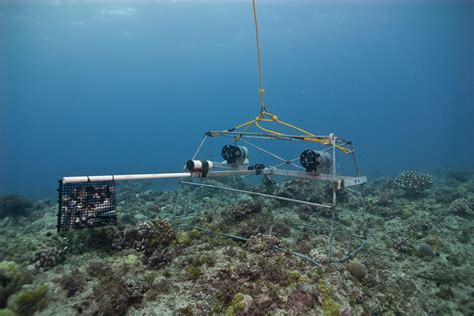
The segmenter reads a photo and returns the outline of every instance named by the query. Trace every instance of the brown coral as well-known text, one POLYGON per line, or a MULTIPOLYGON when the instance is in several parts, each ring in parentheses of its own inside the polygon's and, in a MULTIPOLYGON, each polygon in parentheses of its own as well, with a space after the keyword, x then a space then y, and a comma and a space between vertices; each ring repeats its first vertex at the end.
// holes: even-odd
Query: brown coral
POLYGON ((450 208, 451 212, 457 215, 462 216, 468 216, 473 214, 473 211, 471 207, 466 199, 461 198, 455 200, 451 203, 450 208))
POLYGON ((246 242, 246 246, 248 250, 262 254, 266 255, 270 255, 274 253, 276 247, 282 246, 281 245, 280 241, 274 236, 258 234, 253 236, 246 242))
POLYGON ((170 223, 160 219, 151 221, 145 222, 141 224, 136 228, 125 228, 125 229, 116 231, 113 239, 112 246, 115 249, 133 248, 138 251, 149 250, 152 252, 159 246, 168 246, 177 237, 174 229, 170 223))
POLYGON ((365 278, 367 274, 367 270, 364 264, 354 260, 351 260, 347 265, 347 269, 350 273, 353 276, 358 280, 360 281, 364 279, 365 278))
POLYGON ((244 218, 253 213, 257 213, 261 211, 261 205, 259 202, 255 201, 242 201, 237 204, 233 206, 228 210, 229 214, 230 217, 235 220, 239 220, 244 218))

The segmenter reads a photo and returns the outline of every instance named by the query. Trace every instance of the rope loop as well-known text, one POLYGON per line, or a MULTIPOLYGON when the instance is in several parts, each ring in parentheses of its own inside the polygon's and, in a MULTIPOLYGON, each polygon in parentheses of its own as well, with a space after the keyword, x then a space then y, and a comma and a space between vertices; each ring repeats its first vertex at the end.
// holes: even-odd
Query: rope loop
MULTIPOLYGON (((258 68, 259 91, 258 89, 260 101, 260 113, 255 119, 241 124, 233 128, 227 130, 224 132, 231 132, 239 130, 246 132, 253 126, 266 133, 274 136, 297 137, 298 139, 306 142, 319 143, 323 145, 331 145, 331 139, 326 139, 323 137, 319 137, 301 128, 280 120, 277 115, 267 112, 264 100, 265 89, 263 87, 261 57, 260 49, 259 32, 258 21, 256 9, 256 0, 252 0, 253 12, 255 27, 258 68), (291 135, 266 128, 260 124, 261 122, 276 123, 299 132, 303 134, 303 136, 299 135, 291 135)), ((351 153, 351 150, 342 146, 334 144, 336 148, 346 153, 351 153)), ((238 141, 243 137, 243 133, 241 136, 236 136, 233 140, 238 141)))

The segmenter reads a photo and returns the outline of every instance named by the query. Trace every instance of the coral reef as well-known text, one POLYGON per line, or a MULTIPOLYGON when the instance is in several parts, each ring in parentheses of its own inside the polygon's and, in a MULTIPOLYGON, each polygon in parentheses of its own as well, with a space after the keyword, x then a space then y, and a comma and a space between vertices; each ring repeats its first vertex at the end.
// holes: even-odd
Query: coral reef
POLYGON ((241 201, 236 205, 232 206, 228 211, 229 212, 229 216, 234 220, 239 220, 253 213, 257 213, 261 211, 261 206, 259 202, 257 201, 241 201))
POLYGON ((412 254, 414 249, 414 248, 410 240, 406 239, 400 239, 394 244, 394 248, 399 252, 402 254, 407 255, 412 254))
POLYGON ((31 210, 33 206, 32 201, 28 198, 24 196, 16 194, 13 194, 0 198, 0 218, 8 216, 14 216, 12 217, 21 216, 27 216, 31 210))
POLYGON ((175 230, 168 221, 157 219, 140 224, 135 228, 127 228, 121 229, 115 231, 112 240, 111 247, 118 250, 130 248, 144 252, 143 263, 151 268, 161 268, 172 260, 174 253, 169 246, 175 241, 179 244, 183 245, 190 242, 189 236, 182 232, 177 235, 175 230), (179 236, 179 240, 175 239, 179 236))
MULTIPOLYGON (((339 202, 336 217, 332 259, 327 255, 331 210, 261 198, 251 199, 241 194, 227 194, 214 189, 196 188, 183 188, 180 193, 185 205, 173 206, 177 191, 161 191, 148 185, 127 185, 118 192, 118 225, 56 235, 56 205, 45 200, 25 208, 28 217, 7 215, 0 219, 0 279, 0 315, 62 314, 67 315, 151 315, 155 313, 166 315, 395 315, 403 314, 427 315, 474 315, 472 300, 473 260, 474 247, 472 240, 473 223, 474 179, 469 172, 454 176, 444 173, 422 178, 418 184, 400 183, 416 176, 374 179, 366 185, 367 201, 347 191, 339 202), (369 221, 369 246, 348 262, 335 262, 359 245, 365 215, 369 221), (314 266, 305 256, 317 261, 321 266, 314 266)), ((279 183, 267 178, 266 186, 246 184, 239 180, 228 179, 230 185, 262 192, 272 191, 277 194, 319 203, 328 201, 328 185, 300 180, 292 180, 279 183)), ((223 185, 217 180, 202 180, 217 185, 223 185)))
POLYGON ((240 293, 237 293, 230 304, 227 308, 224 314, 225 315, 227 316, 241 314, 249 314, 251 308, 253 303, 253 300, 251 296, 240 293))
POLYGON ((435 199, 437 203, 450 203, 455 200, 461 198, 462 198, 463 194, 452 187, 443 187, 445 186, 437 188, 436 189, 434 193, 435 193, 435 199))
POLYGON ((353 277, 360 281, 364 279, 365 278, 367 274, 367 270, 365 266, 361 263, 355 260, 350 260, 347 265, 347 269, 353 277))
POLYGON ((65 260, 65 253, 63 250, 56 247, 50 247, 52 248, 43 249, 39 251, 34 255, 33 259, 34 265, 37 270, 41 272, 51 268, 61 263, 65 260))
POLYGON ((422 258, 430 258, 434 256, 434 252, 432 248, 429 244, 422 242, 418 247, 417 251, 417 255, 422 258))
POLYGON ((69 298, 73 297, 84 289, 86 285, 86 280, 84 274, 78 269, 76 269, 71 272, 60 277, 58 281, 59 283, 66 292, 66 296, 69 298))
POLYGON ((321 294, 323 313, 326 316, 335 316, 339 315, 340 309, 340 305, 335 302, 333 298, 333 291, 327 284, 324 280, 320 280, 319 283, 319 290, 321 294))
POLYGON ((0 264, 0 308, 6 307, 9 296, 20 290, 23 285, 31 281, 32 276, 23 269, 18 263, 10 261, 2 261, 0 264))
POLYGON ((24 289, 19 292, 15 295, 11 305, 11 307, 9 303, 9 307, 15 312, 20 315, 33 315, 35 312, 43 310, 47 305, 47 301, 46 297, 48 292, 48 288, 45 284, 36 288, 28 289, 24 289))
POLYGON ((469 181, 470 177, 472 174, 471 173, 466 171, 467 170, 452 169, 447 172, 446 176, 448 179, 452 179, 459 182, 464 183, 468 181, 469 181))
POLYGON ((424 193, 428 189, 432 187, 433 183, 433 179, 431 175, 427 174, 417 171, 404 171, 397 176, 394 181, 396 187, 402 189, 406 195, 413 197, 417 197, 424 193))
POLYGON ((94 301, 96 305, 80 307, 83 310, 87 310, 88 313, 102 315, 125 315, 129 308, 138 304, 142 301, 144 295, 149 289, 150 285, 141 280, 131 279, 119 271, 116 271, 105 263, 101 262, 97 262, 90 265, 88 269, 91 276, 97 278, 98 282, 93 288, 93 292, 87 300, 94 301))
POLYGON ((160 268, 164 266, 170 262, 173 258, 173 253, 168 249, 156 249, 153 251, 151 253, 149 249, 148 251, 144 253, 146 254, 142 262, 150 268, 154 268, 155 269, 160 268))
POLYGON ((276 247, 282 246, 280 242, 276 237, 268 235, 256 234, 258 235, 253 236, 247 241, 246 246, 250 251, 257 252, 266 256, 270 256, 276 251, 276 247))
POLYGON ((330 260, 327 254, 324 250, 318 249, 311 249, 308 255, 316 261, 319 262, 324 265, 328 264, 330 260))
POLYGON ((455 214, 461 216, 467 216, 474 215, 474 212, 467 200, 463 198, 461 198, 453 201, 450 205, 450 210, 455 214))
POLYGON ((176 238, 175 230, 168 221, 157 219, 156 220, 148 221, 138 225, 137 227, 129 228, 123 228, 125 229, 115 231, 112 240, 112 248, 119 250, 126 248, 133 248, 139 251, 145 250, 147 252, 153 252, 156 247, 160 245, 167 246, 176 238))

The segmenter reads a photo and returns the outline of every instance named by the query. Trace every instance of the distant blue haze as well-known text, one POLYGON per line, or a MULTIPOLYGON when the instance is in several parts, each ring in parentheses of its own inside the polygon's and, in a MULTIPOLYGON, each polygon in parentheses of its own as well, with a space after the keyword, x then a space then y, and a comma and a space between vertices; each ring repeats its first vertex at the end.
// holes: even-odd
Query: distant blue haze
MULTIPOLYGON (((239 2, 194 2, 190 3, 104 2, 89 3, 51 2, 0 2, 0 193, 19 192, 35 197, 52 196, 59 178, 66 175, 80 175, 181 171, 182 162, 190 158, 206 130, 227 128, 256 116, 259 110, 254 26, 250 1, 239 2)), ((474 3, 453 1, 439 2, 334 2, 259 2, 264 83, 268 108, 283 119, 323 135, 331 132, 354 141, 364 173, 371 175, 391 175, 405 169, 432 171, 440 168, 474 168, 474 3)), ((287 156, 299 155, 286 149, 287 156)))

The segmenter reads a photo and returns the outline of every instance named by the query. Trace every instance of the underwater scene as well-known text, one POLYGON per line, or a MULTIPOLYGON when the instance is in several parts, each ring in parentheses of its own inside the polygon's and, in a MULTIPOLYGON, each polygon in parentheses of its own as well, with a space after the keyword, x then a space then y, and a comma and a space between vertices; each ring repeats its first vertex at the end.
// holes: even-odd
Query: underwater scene
POLYGON ((344 0, 142 0, 6 0, 0 2, 0 316, 59 315, 474 315, 474 33, 474 1, 344 0))

